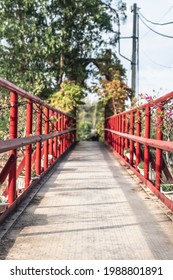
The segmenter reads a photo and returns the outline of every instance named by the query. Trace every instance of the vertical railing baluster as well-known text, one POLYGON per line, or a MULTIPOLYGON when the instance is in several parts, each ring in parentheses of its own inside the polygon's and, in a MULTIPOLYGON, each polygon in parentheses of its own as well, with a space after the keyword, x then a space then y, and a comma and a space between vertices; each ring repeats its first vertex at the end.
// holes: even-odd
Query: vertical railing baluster
MULTIPOLYGON (((44 142, 44 171, 46 171, 48 167, 48 155, 49 145, 49 141, 47 140, 45 141, 44 142)), ((45 111, 45 128, 44 130, 45 134, 49 134, 49 110, 46 106, 45 111)))
MULTIPOLYGON (((57 127, 59 133, 61 130, 61 113, 58 113, 58 120, 57 127)), ((58 136, 58 158, 61 154, 61 136, 58 136)))
MULTIPOLYGON (((42 159, 41 150, 42 143, 41 142, 37 142, 36 145, 36 174, 39 175, 41 174, 41 157, 42 159)), ((37 112, 37 124, 36 133, 37 135, 41 135, 42 133, 42 106, 40 105, 38 105, 37 112)))
MULTIPOLYGON (((123 156, 125 145, 125 141, 124 137, 122 137, 121 144, 121 155, 123 156)), ((125 114, 123 114, 122 117, 122 133, 125 133, 125 114)))
MULTIPOLYGON (((63 151, 63 145, 64 139, 64 135, 61 135, 61 139, 60 150, 60 155, 62 155, 63 151)), ((64 123, 64 116, 65 115, 61 114, 61 133, 63 131, 64 123)))
MULTIPOLYGON (((126 113, 125 118, 125 133, 127 133, 128 135, 129 131, 129 118, 128 113, 126 113)), ((129 142, 127 138, 125 140, 125 148, 129 148, 129 142)))
MULTIPOLYGON (((113 133, 111 133, 112 137, 112 146, 113 150, 115 150, 116 142, 116 135, 113 133)), ((116 121, 115 117, 112 117, 112 130, 115 131, 115 124, 116 126, 115 121, 116 121)))
MULTIPOLYGON (((156 148, 156 165, 155 169, 156 175, 156 183, 155 181, 156 187, 159 191, 160 190, 160 186, 162 174, 162 150, 158 148, 156 148)), ((161 126, 163 121, 163 119, 162 115, 163 109, 162 105, 159 105, 157 109, 157 122, 159 125, 160 126, 156 126, 156 139, 159 140, 163 140, 163 134, 161 130, 161 126)))
MULTIPOLYGON (((29 186, 31 178, 31 163, 32 149, 32 145, 30 144, 26 146, 25 159, 25 190, 29 186)), ((29 100, 27 101, 26 118, 26 136, 30 136, 32 135, 32 131, 33 113, 33 104, 31 100, 29 100)))
MULTIPOLYGON (((49 161, 50 162, 50 166, 53 162, 53 138, 49 139, 49 153, 50 157, 51 157, 49 161)), ((53 120, 54 114, 53 110, 50 110, 50 114, 49 112, 50 116, 50 122, 49 133, 53 133, 54 129, 53 120)))
MULTIPOLYGON (((140 110, 137 110, 136 115, 136 123, 137 121, 136 126, 136 136, 141 136, 141 115, 140 110)), ((136 170, 137 168, 137 167, 140 162, 141 154, 140 147, 140 143, 138 142, 136 142, 136 170)))
MULTIPOLYGON (((54 142, 53 151, 55 159, 57 159, 58 155, 58 137, 56 137, 58 136, 54 137, 54 142)), ((56 130, 57 133, 58 129, 58 113, 56 112, 54 112, 55 118, 54 123, 54 127, 56 130)))
MULTIPOLYGON (((10 122, 9 133, 9 137, 10 139, 14 139, 17 138, 18 120, 18 94, 14 92, 11 92, 10 95, 10 122)), ((15 201, 16 197, 16 170, 17 164, 16 160, 15 161, 13 164, 9 173, 9 180, 8 197, 8 201, 10 205, 15 201)), ((13 149, 15 150, 10 151, 10 155, 14 155, 17 159, 17 149, 13 149)))
MULTIPOLYGON (((122 130, 122 115, 119 115, 119 132, 123 131, 122 130)), ((118 152, 121 156, 121 147, 122 149, 121 142, 121 136, 119 136, 119 148, 118 152)))
MULTIPOLYGON (((113 130, 118 131, 118 125, 119 125, 118 121, 118 117, 116 114, 115 119, 115 129, 113 130)), ((118 141, 118 137, 119 136, 115 135, 116 146, 116 150, 115 148, 116 152, 118 152, 118 143, 119 145, 118 141)))
MULTIPOLYGON (((144 175, 145 179, 148 179, 149 177, 149 170, 150 154, 150 150, 149 146, 145 145, 144 146, 144 175)), ((145 111, 145 139, 150 138, 150 130, 151 114, 151 110, 149 106, 146 106, 145 111)))
MULTIPOLYGON (((130 134, 133 135, 134 135, 134 119, 135 121, 134 117, 134 113, 135 112, 131 111, 130 116, 130 134)), ((131 139, 130 142, 130 165, 133 166, 133 159, 134 147, 134 143, 131 139)))
MULTIPOLYGON (((63 141, 65 142, 64 145, 64 152, 67 148, 67 137, 68 139, 67 135, 68 136, 67 132, 64 136, 65 140, 63 141)), ((64 119, 64 130, 67 130, 67 117, 65 114, 64 119)))

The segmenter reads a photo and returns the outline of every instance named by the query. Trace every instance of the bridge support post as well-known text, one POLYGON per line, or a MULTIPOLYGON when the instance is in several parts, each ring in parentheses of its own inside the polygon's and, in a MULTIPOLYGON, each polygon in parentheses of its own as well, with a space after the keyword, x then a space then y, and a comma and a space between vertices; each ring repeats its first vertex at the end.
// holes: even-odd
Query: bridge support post
MULTIPOLYGON (((17 138, 17 132, 18 114, 18 94, 13 92, 11 92, 10 95, 10 123, 9 134, 9 138, 12 139, 17 138)), ((11 169, 9 173, 9 182, 8 197, 8 201, 10 205, 15 201, 16 197, 16 170, 17 164, 16 160, 15 160, 11 169)), ((16 159, 17 157, 17 149, 13 149, 15 150, 10 151, 10 155, 13 155, 16 159)))
MULTIPOLYGON (((133 110, 130 114, 130 134, 133 135, 134 135, 134 114, 133 110)), ((134 147, 134 143, 131 139, 130 142, 130 165, 133 166, 133 161, 134 147)))
MULTIPOLYGON (((44 171, 46 171, 48 167, 48 155, 49 141, 47 140, 45 141, 44 142, 44 171)), ((46 106, 45 111, 45 134, 48 134, 49 132, 49 110, 46 106)))
MULTIPOLYGON (((137 123, 136 128, 136 134, 137 136, 141 136, 141 114, 139 110, 138 110, 136 114, 137 123)), ((137 168, 137 167, 140 162, 141 154, 140 147, 140 143, 138 142, 136 142, 136 170, 137 168)))
MULTIPOLYGON (((32 145, 30 144, 26 146, 25 159, 25 190, 29 186, 31 178, 31 163, 32 149, 32 145)), ((32 128, 33 110, 33 104, 31 100, 28 100, 27 104, 26 127, 26 136, 28 136, 32 135, 32 128)))
MULTIPOLYGON (((54 141, 52 137, 49 141, 49 153, 52 157, 50 160, 50 164, 54 163, 53 162, 53 143, 54 141)), ((50 118, 51 122, 50 127, 50 132, 52 133, 54 131, 54 127, 53 120, 54 114, 53 110, 50 110, 50 118)))
MULTIPOLYGON (((36 145, 36 174, 39 175, 41 174, 41 156, 42 158, 41 151, 41 142, 37 142, 36 145)), ((42 112, 41 105, 38 105, 37 114, 37 132, 36 130, 37 135, 41 135, 42 133, 42 112)))
MULTIPOLYGON (((149 152, 150 154, 149 148, 146 144, 144 147, 144 175, 145 179, 148 179, 149 175, 149 164, 150 160, 149 156, 150 158, 149 152)), ((151 111, 149 106, 147 106, 145 110, 145 138, 150 138, 150 111, 151 111)))
MULTIPOLYGON (((156 166, 155 170, 156 174, 156 187, 159 191, 160 190, 160 186, 162 173, 162 150, 158 148, 156 148, 156 166)), ((158 106, 157 113, 157 120, 158 124, 161 124, 163 120, 162 116, 162 112, 163 110, 162 106, 158 106)), ((158 140, 163 140, 163 133, 161 131, 160 127, 157 127, 156 138, 158 140)))

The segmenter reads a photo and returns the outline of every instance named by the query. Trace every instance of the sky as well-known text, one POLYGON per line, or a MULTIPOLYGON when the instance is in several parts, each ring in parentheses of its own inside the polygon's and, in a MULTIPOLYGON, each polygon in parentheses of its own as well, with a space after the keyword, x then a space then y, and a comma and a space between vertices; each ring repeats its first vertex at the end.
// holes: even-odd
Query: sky
MULTIPOLYGON (((140 93, 147 93, 153 95, 162 95, 169 92, 173 91, 173 38, 168 38, 158 35, 151 31, 144 25, 139 18, 139 74, 137 91, 140 93)), ((127 19, 125 24, 121 24, 121 36, 124 37, 128 36, 132 36, 133 17, 133 13, 131 12, 131 8, 135 2, 136 3, 140 13, 144 16, 149 20, 158 23, 164 23, 168 22, 173 21, 173 0, 135 0, 137 1, 126 0, 127 6, 127 19)), ((165 25, 154 25, 146 21, 145 22, 146 24, 156 31, 173 37, 173 24, 165 25)), ((121 53, 128 58, 131 59, 132 55, 132 39, 121 39, 121 53)), ((119 57, 123 65, 127 71, 127 82, 130 87, 131 85, 131 67, 130 63, 123 58, 119 57)), ((117 54, 118 56, 118 49, 117 54)))

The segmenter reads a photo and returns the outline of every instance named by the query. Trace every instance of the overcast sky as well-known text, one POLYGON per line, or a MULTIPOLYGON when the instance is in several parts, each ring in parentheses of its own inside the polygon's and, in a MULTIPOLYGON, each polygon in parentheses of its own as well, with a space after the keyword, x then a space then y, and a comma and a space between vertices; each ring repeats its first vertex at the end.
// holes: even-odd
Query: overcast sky
MULTIPOLYGON (((173 91, 173 38, 168 38, 158 35, 151 31, 139 20, 140 39, 139 40, 139 93, 146 93, 152 94, 154 90, 163 94, 168 92, 173 91)), ((173 21, 173 0, 138 0, 134 1, 130 0, 126 0, 127 6, 127 13, 128 17, 126 23, 121 25, 121 36, 132 36, 132 27, 133 15, 131 12, 131 6, 136 3, 141 12, 147 19, 155 22, 162 23, 173 21)), ((160 26, 154 25, 145 21, 150 27, 158 32, 165 34, 169 36, 173 36, 173 24, 165 25, 160 26)), ((121 39, 121 53, 131 59, 132 53, 132 39, 121 39)), ((129 62, 122 58, 120 58, 122 63, 127 70, 128 85, 131 86, 131 67, 129 62)))

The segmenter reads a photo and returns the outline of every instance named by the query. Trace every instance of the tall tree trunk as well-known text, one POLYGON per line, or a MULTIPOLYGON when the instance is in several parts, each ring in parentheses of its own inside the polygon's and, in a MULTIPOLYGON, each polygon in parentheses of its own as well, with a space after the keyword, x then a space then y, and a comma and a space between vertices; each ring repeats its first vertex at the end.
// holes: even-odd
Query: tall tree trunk
POLYGON ((63 72, 64 64, 64 55, 65 54, 61 53, 60 58, 60 65, 58 77, 58 90, 59 90, 63 79, 63 75, 64 71, 63 72))

